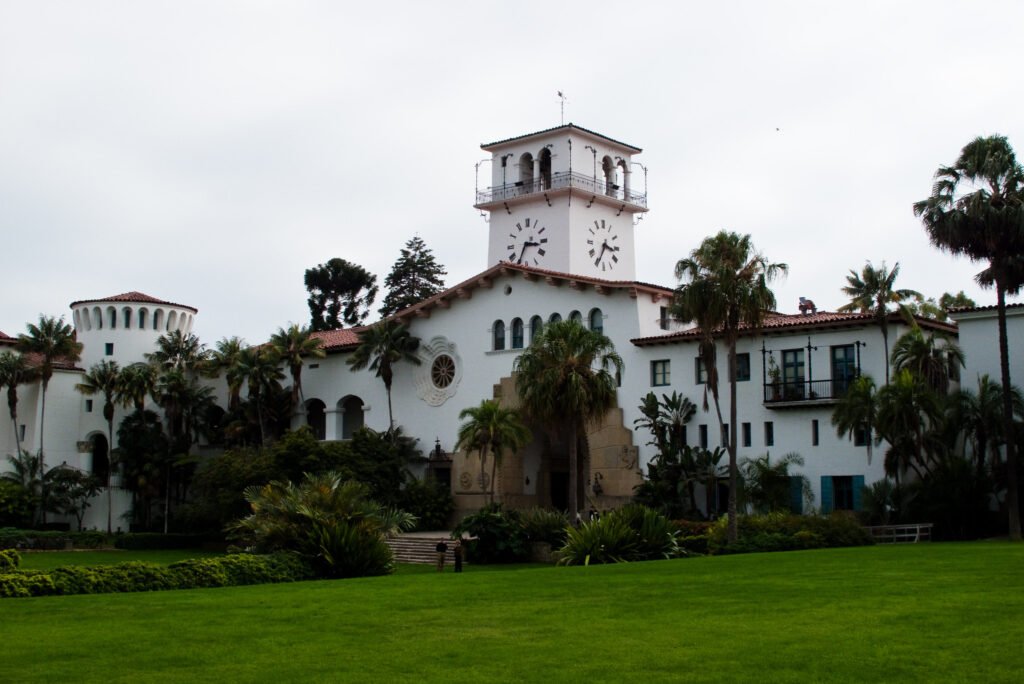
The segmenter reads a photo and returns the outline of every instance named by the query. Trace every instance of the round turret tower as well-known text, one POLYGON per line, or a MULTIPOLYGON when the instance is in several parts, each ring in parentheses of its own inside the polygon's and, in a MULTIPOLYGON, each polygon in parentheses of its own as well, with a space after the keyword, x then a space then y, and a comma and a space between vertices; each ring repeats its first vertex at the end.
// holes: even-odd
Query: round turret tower
POLYGON ((74 325, 78 341, 83 344, 81 367, 88 368, 102 359, 115 360, 122 366, 145 361, 145 354, 154 351, 157 339, 164 334, 177 330, 185 334, 191 333, 197 309, 193 307, 161 300, 135 291, 104 298, 76 301, 71 304, 74 325))

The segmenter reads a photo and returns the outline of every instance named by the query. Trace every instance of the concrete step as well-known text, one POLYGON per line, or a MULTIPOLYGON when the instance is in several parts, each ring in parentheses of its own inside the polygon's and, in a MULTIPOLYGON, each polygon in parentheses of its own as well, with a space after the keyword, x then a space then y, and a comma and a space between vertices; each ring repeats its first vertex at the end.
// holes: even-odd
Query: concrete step
POLYGON ((387 540, 387 544, 391 549, 397 563, 435 564, 437 556, 435 548, 437 543, 443 539, 448 546, 448 551, 446 555, 446 564, 454 564, 454 556, 453 551, 454 541, 446 537, 436 537, 401 535, 387 540))

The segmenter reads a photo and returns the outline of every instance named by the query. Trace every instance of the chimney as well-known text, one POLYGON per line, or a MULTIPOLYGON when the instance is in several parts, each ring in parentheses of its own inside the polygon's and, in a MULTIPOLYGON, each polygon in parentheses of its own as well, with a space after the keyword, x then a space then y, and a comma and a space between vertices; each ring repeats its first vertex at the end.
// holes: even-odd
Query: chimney
POLYGON ((816 314, 816 306, 813 301, 801 296, 799 299, 799 310, 802 315, 811 315, 816 314))

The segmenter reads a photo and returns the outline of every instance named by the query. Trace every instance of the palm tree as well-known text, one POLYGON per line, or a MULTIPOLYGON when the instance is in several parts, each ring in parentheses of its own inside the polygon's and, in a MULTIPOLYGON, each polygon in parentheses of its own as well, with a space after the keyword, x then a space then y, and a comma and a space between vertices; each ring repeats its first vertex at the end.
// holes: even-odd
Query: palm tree
POLYGON ((76 340, 72 327, 61 318, 41 316, 38 325, 28 324, 27 328, 28 332, 19 335, 17 346, 21 352, 37 355, 36 367, 38 376, 42 384, 39 435, 39 454, 41 471, 45 473, 45 463, 44 446, 46 393, 54 368, 54 363, 59 360, 71 363, 78 362, 83 345, 76 340))
MULTIPOLYGON (((1011 387, 1006 319, 1005 295, 1018 293, 1024 284, 1024 168, 1017 161, 1013 149, 1004 136, 978 137, 964 147, 959 157, 952 167, 941 166, 936 173, 931 196, 914 204, 914 213, 922 219, 932 244, 944 251, 969 257, 973 261, 988 261, 988 266, 974 277, 981 286, 996 288, 1001 385, 1005 388, 1011 387)), ((1022 539, 1017 472, 1017 446, 1011 438, 1005 443, 1008 475, 1007 504, 1009 511, 1009 532, 1012 540, 1022 539)), ((1013 434, 1013 409, 1010 394, 1003 393, 1004 434, 1013 434)))
POLYGON ((877 426, 878 394, 874 380, 869 375, 862 375, 854 380, 837 404, 830 419, 839 437, 847 436, 852 439, 857 435, 862 435, 867 447, 868 465, 872 461, 872 447, 875 440, 875 430, 877 426))
MULTIPOLYGON (((950 420, 971 443, 976 465, 976 473, 980 476, 984 473, 985 463, 991 455, 992 467, 998 462, 1000 446, 1006 443, 1002 416, 1003 388, 986 374, 982 374, 977 381, 977 391, 962 389, 953 396, 950 420)), ((1017 415, 1024 415, 1024 396, 1017 387, 1011 389, 1011 402, 1017 415)))
POLYGON ((548 324, 514 363, 514 371, 517 375, 517 388, 524 412, 532 418, 549 425, 561 433, 568 445, 569 476, 569 519, 575 523, 579 508, 578 494, 580 477, 577 448, 587 422, 599 418, 616 403, 616 374, 622 374, 623 363, 609 338, 602 334, 585 328, 576 321, 566 320, 548 324))
POLYGON ((292 380, 291 396, 293 409, 302 405, 298 402, 303 399, 301 384, 301 372, 305 357, 323 358, 326 354, 319 339, 312 337, 312 331, 307 327, 301 327, 296 324, 292 324, 286 329, 281 327, 270 339, 269 344, 281 361, 288 365, 292 380))
POLYGON ((368 368, 376 372, 376 376, 381 378, 385 386, 388 401, 389 419, 389 431, 394 433, 394 424, 391 391, 393 379, 393 368, 396 363, 405 361, 419 366, 421 362, 416 353, 420 343, 419 338, 412 336, 406 326, 393 319, 386 319, 359 332, 359 345, 347 362, 354 372, 368 368))
POLYGON ((263 399, 267 394, 276 392, 281 389, 280 382, 284 378, 284 374, 279 367, 279 360, 271 348, 263 346, 246 347, 238 356, 234 370, 238 377, 244 378, 247 383, 250 400, 255 404, 260 433, 261 444, 266 444, 267 440, 264 419, 263 399))
POLYGON ((18 396, 17 389, 20 384, 30 381, 33 377, 33 370, 22 355, 6 349, 0 356, 0 387, 6 387, 9 412, 12 422, 16 444, 16 453, 21 454, 20 434, 17 422, 17 414, 18 396))
POLYGON ((469 419, 459 427, 456 449, 467 449, 467 456, 474 450, 479 453, 481 466, 481 486, 484 486, 485 463, 489 451, 492 457, 490 484, 490 503, 494 503, 496 469, 505 450, 510 449, 514 452, 531 441, 531 431, 522 423, 518 411, 501 407, 498 400, 483 400, 480 405, 463 409, 458 416, 460 420, 469 419))
POLYGON ((0 474, 0 479, 6 480, 19 484, 30 496, 34 506, 33 523, 40 519, 40 515, 45 512, 44 501, 44 480, 41 457, 38 453, 34 455, 22 450, 17 456, 8 455, 7 459, 11 467, 9 471, 0 474))
POLYGON ((121 388, 121 373, 117 362, 112 360, 102 360, 91 367, 76 386, 77 390, 84 395, 91 396, 102 394, 104 398, 103 416, 107 423, 108 431, 108 463, 106 485, 107 490, 108 524, 108 533, 112 533, 112 512, 111 475, 115 461, 113 457, 113 423, 115 408, 115 400, 121 388))
POLYGON ((158 337, 156 351, 146 354, 146 359, 162 370, 176 370, 191 373, 201 368, 207 359, 208 354, 196 335, 190 333, 186 334, 179 330, 175 330, 158 337))
POLYGON ((916 291, 908 289, 894 289, 894 282, 899 273, 900 266, 897 261, 892 270, 888 270, 884 261, 880 267, 875 269, 869 260, 862 269, 859 276, 853 269, 846 277, 848 284, 842 288, 843 293, 852 298, 849 303, 840 307, 837 311, 868 313, 873 315, 882 332, 885 359, 886 385, 890 380, 888 334, 888 326, 889 306, 894 303, 905 318, 910 318, 911 314, 903 302, 912 299, 921 299, 922 295, 916 291))
POLYGON ((922 479, 931 472, 931 454, 941 449, 933 429, 940 424, 942 409, 940 398, 921 379, 905 369, 897 372, 892 382, 878 391, 877 427, 880 434, 890 445, 886 461, 886 470, 888 474, 896 476, 910 468, 922 479))
POLYGON ((702 333, 702 355, 708 375, 707 385, 714 399, 720 425, 724 425, 720 407, 716 356, 713 352, 715 337, 721 337, 728 351, 728 373, 730 388, 729 438, 727 446, 729 453, 729 542, 738 538, 737 516, 738 470, 736 451, 737 435, 736 347, 742 326, 754 331, 760 328, 766 311, 775 308, 775 298, 768 284, 789 270, 785 263, 771 263, 754 249, 750 236, 723 231, 706 239, 688 257, 677 262, 675 273, 682 282, 676 292, 672 307, 673 313, 679 320, 696 322, 702 333))
POLYGON ((950 380, 959 379, 959 368, 964 367, 964 354, 960 347, 951 339, 945 336, 931 333, 926 337, 919 326, 915 326, 899 338, 893 348, 891 362, 894 369, 899 370, 906 368, 924 380, 935 391, 943 396, 948 392, 950 380))
POLYGON ((793 476, 789 469, 795 466, 804 466, 805 461, 801 455, 792 451, 773 463, 768 454, 760 457, 744 459, 742 466, 744 485, 744 496, 755 512, 762 514, 778 511, 789 511, 792 499, 792 477, 799 477, 802 500, 808 504, 813 503, 813 495, 810 483, 806 476, 793 476))
POLYGON ((127 366, 120 371, 120 383, 118 389, 119 402, 126 407, 132 407, 137 411, 144 411, 146 398, 154 392, 156 384, 156 370, 154 366, 144 363, 134 363, 127 366))
POLYGON ((228 410, 233 411, 239 407, 241 387, 245 382, 245 376, 240 372, 238 361, 246 345, 242 338, 234 336, 229 338, 223 338, 216 344, 216 348, 210 353, 208 360, 208 374, 212 377, 216 377, 224 371, 229 396, 228 401, 228 410))

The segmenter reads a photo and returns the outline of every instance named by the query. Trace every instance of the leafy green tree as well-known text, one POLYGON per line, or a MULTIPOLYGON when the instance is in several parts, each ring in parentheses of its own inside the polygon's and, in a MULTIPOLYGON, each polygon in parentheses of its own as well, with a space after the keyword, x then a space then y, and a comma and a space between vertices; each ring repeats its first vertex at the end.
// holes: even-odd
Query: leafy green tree
POLYGON ((972 308, 977 306, 976 301, 966 295, 964 291, 960 290, 956 295, 946 292, 939 299, 939 307, 945 312, 955 309, 962 308, 972 308))
POLYGON ((216 345, 215 349, 211 351, 208 364, 210 376, 216 377, 224 372, 228 391, 228 411, 233 411, 237 409, 240 403, 241 389, 245 382, 244 374, 240 371, 239 360, 246 346, 244 340, 236 336, 228 338, 222 338, 216 345))
POLYGON ((459 414, 459 419, 467 421, 459 426, 456 449, 466 449, 467 459, 472 451, 477 451, 480 459, 481 473, 481 487, 484 487, 484 475, 488 452, 492 456, 490 482, 489 503, 494 503, 496 470, 506 450, 516 451, 529 443, 532 438, 532 432, 522 423, 518 410, 501 407, 497 399, 482 401, 479 406, 465 408, 459 414))
POLYGON ((162 422, 157 414, 149 410, 133 412, 122 420, 118 430, 119 460, 124 469, 123 486, 132 493, 132 523, 143 529, 152 529, 152 517, 154 502, 158 501, 164 487, 171 456, 167 437, 164 433, 162 422))
POLYGON ((118 400, 124 407, 131 407, 138 411, 145 410, 146 399, 154 392, 156 385, 157 372, 154 366, 144 363, 133 363, 120 370, 120 380, 118 388, 118 400))
POLYGON ((652 433, 653 441, 648 443, 657 447, 660 453, 677 453, 685 444, 685 426, 696 412, 696 407, 688 398, 674 391, 671 395, 663 394, 660 401, 652 391, 644 397, 639 408, 642 417, 634 420, 635 429, 646 428, 652 433))
POLYGON ((527 416, 559 433, 568 447, 569 475, 569 520, 576 522, 579 509, 582 473, 578 462, 578 444, 585 436, 585 428, 588 421, 599 419, 616 404, 616 374, 622 374, 623 363, 610 339, 601 333, 587 329, 572 319, 548 324, 524 352, 514 362, 517 388, 523 411, 527 416))
POLYGON ((110 360, 102 360, 90 368, 84 375, 81 382, 76 385, 76 389, 85 396, 102 395, 104 399, 103 416, 107 423, 109 452, 110 456, 105 485, 107 492, 107 533, 112 532, 112 496, 111 477, 116 461, 114 457, 113 425, 115 409, 115 400, 122 385, 121 371, 116 361, 110 360))
POLYGON ((405 245, 385 280, 385 286, 389 289, 379 313, 382 317, 386 317, 398 311, 420 302, 444 290, 444 276, 448 274, 444 267, 437 262, 432 252, 421 238, 417 236, 409 240, 405 245))
POLYGON ((416 354, 420 344, 419 338, 412 335, 406 326, 393 319, 386 319, 359 332, 359 345, 347 361, 353 372, 369 368, 383 381, 387 395, 389 416, 389 431, 394 431, 394 422, 391 393, 394 374, 394 365, 403 362, 420 365, 421 361, 416 354))
MULTIPOLYGON (((1024 286, 1024 168, 1017 162, 1014 151, 1004 136, 977 137, 965 146, 955 164, 938 168, 930 197, 914 204, 914 212, 923 222, 932 244, 943 251, 966 256, 973 261, 988 261, 988 266, 974 277, 982 287, 994 287, 997 294, 997 312, 1001 386, 1011 387, 1006 319, 1006 294, 1018 294, 1024 286)), ((1009 532, 1012 540, 1022 539, 1018 480, 1017 445, 1009 439, 1005 445, 1008 476, 1007 504, 1009 512, 1009 532)), ((1013 434, 1013 409, 1009 392, 1003 394, 1004 434, 1013 434)))
POLYGON ((244 378, 247 384, 250 403, 254 404, 260 435, 261 444, 267 444, 266 416, 264 401, 267 397, 281 390, 281 382, 284 378, 284 374, 279 367, 279 359, 271 348, 255 346, 243 349, 237 357, 235 370, 230 372, 237 373, 239 377, 244 378))
MULTIPOLYGON (((102 485, 96 478, 80 471, 66 466, 59 466, 50 470, 46 475, 46 507, 49 511, 64 515, 72 515, 76 518, 78 525, 78 530, 81 531, 85 513, 91 504, 90 500, 99 493, 102 485)), ((110 522, 108 512, 108 533, 110 522)), ((107 485, 109 493, 109 481, 107 485)))
POLYGON ((26 451, 22 451, 16 456, 7 455, 7 460, 11 467, 9 471, 0 474, 0 479, 14 483, 20 486, 26 492, 34 512, 33 523, 40 519, 42 513, 45 490, 44 476, 40 454, 31 454, 26 451))
POLYGON ((376 277, 361 266, 339 258, 334 258, 325 263, 306 270, 304 282, 309 295, 307 302, 310 310, 312 331, 322 331, 341 328, 343 324, 354 326, 363 324, 377 295, 376 277))
POLYGON ((635 499, 638 503, 658 509, 671 518, 676 519, 692 514, 696 508, 694 486, 698 480, 697 465, 698 449, 689 448, 685 443, 685 426, 696 412, 696 407, 689 399, 674 391, 671 395, 663 394, 661 400, 651 391, 643 399, 639 407, 642 417, 635 420, 635 429, 646 428, 654 438, 648 444, 656 446, 659 451, 648 466, 648 472, 644 482, 636 488, 635 499))
POLYGON ((723 341, 728 352, 728 372, 730 395, 728 452, 730 489, 728 539, 735 542, 738 532, 737 521, 738 469, 736 453, 737 433, 736 348, 741 329, 758 330, 762 324, 765 312, 775 307, 775 297, 768 284, 789 271, 785 263, 771 263, 755 250, 750 236, 722 231, 706 239, 688 257, 677 262, 675 272, 681 283, 676 292, 672 307, 674 316, 679 320, 696 322, 702 334, 702 357, 708 373, 707 387, 713 396, 720 425, 725 428, 719 401, 719 376, 714 344, 716 336, 723 341))
POLYGON ((906 369, 898 370, 892 381, 878 392, 877 426, 880 435, 890 444, 886 456, 886 473, 897 477, 908 469, 913 470, 920 480, 931 473, 933 454, 942 447, 935 440, 935 429, 942 417, 942 404, 938 396, 924 381, 906 369))
POLYGON ((69 363, 78 362, 83 346, 76 340, 72 327, 61 318, 41 316, 38 325, 28 324, 26 333, 19 335, 17 346, 21 352, 36 355, 35 367, 42 386, 41 398, 39 436, 39 447, 40 469, 45 472, 45 460, 44 443, 47 387, 53 374, 55 362, 62 361, 69 363))
POLYGON ((871 463, 873 447, 878 420, 878 392, 873 378, 867 375, 861 375, 854 380, 834 408, 831 421, 839 437, 847 436, 852 439, 859 435, 864 439, 867 449, 868 463, 871 463))
POLYGON ((899 273, 900 266, 898 261, 890 271, 884 261, 880 268, 875 268, 868 260, 859 275, 853 269, 846 277, 848 285, 843 287, 842 291, 851 298, 849 303, 838 308, 839 312, 850 312, 869 313, 873 315, 882 333, 886 367, 886 384, 890 382, 888 331, 888 318, 890 311, 890 305, 896 305, 896 309, 908 318, 912 315, 904 302, 922 297, 916 290, 894 288, 894 282, 899 273))
POLYGON ((976 302, 965 294, 961 289, 957 294, 943 293, 937 301, 931 297, 907 304, 907 308, 913 315, 943 321, 947 321, 949 317, 948 312, 953 309, 976 307, 976 302))
POLYGON ((275 481, 261 487, 249 487, 244 496, 251 506, 251 514, 228 527, 238 538, 259 552, 286 550, 294 551, 314 563, 322 576, 332 578, 355 577, 388 574, 393 570, 393 557, 384 539, 413 526, 416 522, 411 516, 395 509, 388 509, 371 500, 364 484, 343 480, 338 473, 310 474, 299 484, 275 481))
POLYGON ((174 330, 159 337, 156 343, 156 351, 146 354, 146 359, 161 371, 179 371, 191 374, 198 372, 207 361, 208 353, 205 347, 196 335, 190 333, 186 334, 179 330, 174 330))
POLYGON ((773 463, 768 454, 760 457, 744 459, 741 468, 744 485, 744 497, 755 513, 760 514, 782 511, 789 512, 791 505, 792 477, 799 478, 801 493, 805 505, 813 504, 813 494, 810 482, 806 477, 793 475, 790 470, 795 466, 803 466, 805 462, 802 456, 792 451, 773 463))
POLYGON ((34 378, 34 372, 22 354, 9 350, 5 350, 0 355, 0 387, 7 387, 7 402, 16 443, 16 452, 20 454, 21 450, 20 432, 18 428, 17 417, 18 395, 17 389, 19 385, 30 381, 34 378))
POLYGON ((310 329, 292 323, 287 329, 281 328, 270 337, 269 345, 278 359, 288 366, 292 379, 291 394, 293 409, 298 409, 302 404, 301 370, 306 357, 321 359, 325 357, 326 353, 318 338, 313 337, 310 329))
POLYGON ((950 381, 959 380, 959 369, 964 366, 964 354, 960 347, 950 337, 930 333, 926 336, 919 326, 915 326, 896 341, 891 356, 891 363, 894 369, 901 370, 905 368, 924 380, 936 392, 943 396, 948 392, 950 381))
POLYGON ((33 514, 36 507, 32 495, 23 487, 19 483, 4 479, 0 479, 0 527, 26 528, 32 525, 33 514))

